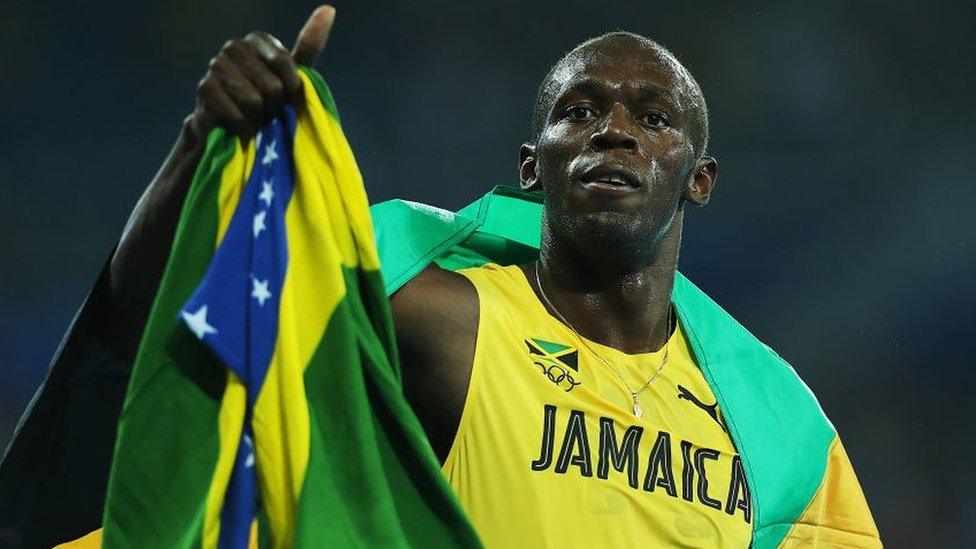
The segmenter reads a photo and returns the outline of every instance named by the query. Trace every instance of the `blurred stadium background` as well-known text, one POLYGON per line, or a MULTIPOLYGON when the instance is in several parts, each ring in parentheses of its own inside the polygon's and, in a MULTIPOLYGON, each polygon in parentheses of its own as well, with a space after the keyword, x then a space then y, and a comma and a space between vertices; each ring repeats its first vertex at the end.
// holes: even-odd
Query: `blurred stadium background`
MULTIPOLYGON (((976 414, 969 400, 974 390, 974 198, 973 176, 976 67, 970 26, 976 14, 972 4, 883 2, 780 3, 571 1, 470 3, 337 1, 338 23, 319 66, 334 90, 373 202, 398 196, 454 208, 465 204, 495 184, 516 184, 517 147, 527 135, 533 95, 549 64, 578 41, 615 28, 643 33, 670 47, 698 78, 711 108, 711 153, 721 161, 718 184, 711 205, 688 216, 680 268, 749 328, 797 367, 841 432, 888 547, 964 547, 976 545, 976 475, 968 457, 976 453, 976 414)), ((21 412, 42 380, 59 339, 108 255, 132 205, 161 162, 193 102, 196 83, 225 39, 262 27, 289 44, 313 3, 181 1, 137 3, 5 2, 0 24, 0 161, 4 178, 0 194, 0 444, 5 447, 21 412)))

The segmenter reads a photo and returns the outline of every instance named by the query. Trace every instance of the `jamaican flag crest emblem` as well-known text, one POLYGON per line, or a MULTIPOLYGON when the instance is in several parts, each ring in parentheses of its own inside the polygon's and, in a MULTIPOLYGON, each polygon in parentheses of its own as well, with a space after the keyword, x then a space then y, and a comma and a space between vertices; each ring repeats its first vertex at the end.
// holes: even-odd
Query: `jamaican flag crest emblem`
POLYGON ((529 356, 532 361, 549 380, 566 392, 570 392, 577 386, 581 384, 579 373, 578 350, 574 347, 567 345, 535 338, 529 338, 524 340, 529 356))

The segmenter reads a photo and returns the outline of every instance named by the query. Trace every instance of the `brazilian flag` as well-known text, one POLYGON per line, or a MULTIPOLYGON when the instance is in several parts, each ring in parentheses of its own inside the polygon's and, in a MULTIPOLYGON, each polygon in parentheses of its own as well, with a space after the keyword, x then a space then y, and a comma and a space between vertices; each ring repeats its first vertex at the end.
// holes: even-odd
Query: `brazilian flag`
POLYGON ((342 131, 330 89, 314 70, 301 69, 305 101, 268 124, 245 146, 218 128, 212 132, 182 211, 170 258, 144 332, 121 413, 103 520, 106 547, 239 547, 258 541, 267 546, 337 547, 478 546, 479 541, 448 486, 417 419, 403 398, 391 319, 361 176, 342 131))

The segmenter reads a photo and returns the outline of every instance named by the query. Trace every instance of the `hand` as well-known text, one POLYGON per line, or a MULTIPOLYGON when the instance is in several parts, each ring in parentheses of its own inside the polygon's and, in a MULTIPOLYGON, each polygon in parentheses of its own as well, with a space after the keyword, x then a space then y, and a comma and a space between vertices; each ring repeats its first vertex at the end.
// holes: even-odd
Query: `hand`
POLYGON ((327 4, 315 9, 299 33, 293 50, 289 53, 275 37, 263 31, 252 32, 241 39, 229 40, 210 62, 208 70, 197 86, 197 100, 195 110, 187 121, 198 138, 203 139, 215 125, 223 127, 243 140, 249 139, 270 119, 279 113, 284 103, 294 103, 302 97, 302 84, 297 71, 297 64, 312 66, 323 50, 335 18, 335 9, 327 4))
POLYGON ((319 6, 299 33, 293 52, 289 53, 276 39, 266 33, 254 32, 242 39, 227 42, 220 53, 211 60, 208 72, 199 83, 195 111, 184 120, 174 147, 133 210, 111 261, 107 292, 96 297, 106 304, 98 309, 104 314, 96 323, 97 336, 123 357, 131 359, 135 356, 143 329, 166 263, 184 200, 205 147, 206 134, 218 124, 243 139, 249 139, 266 121, 279 112, 284 102, 301 98, 302 86, 295 64, 312 65, 323 50, 335 16, 332 6, 319 6))

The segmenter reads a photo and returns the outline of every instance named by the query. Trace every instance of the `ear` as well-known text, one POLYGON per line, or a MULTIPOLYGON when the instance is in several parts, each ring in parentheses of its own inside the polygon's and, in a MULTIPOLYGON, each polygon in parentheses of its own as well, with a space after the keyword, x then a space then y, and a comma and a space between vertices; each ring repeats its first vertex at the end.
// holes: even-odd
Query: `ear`
POLYGON ((537 173, 536 146, 528 143, 521 144, 519 152, 519 175, 521 188, 525 190, 541 190, 541 184, 538 179, 537 173))
POLYGON ((715 158, 708 156, 703 156, 696 160, 694 168, 686 183, 682 198, 687 201, 699 206, 706 206, 717 179, 717 173, 718 165, 715 158))

